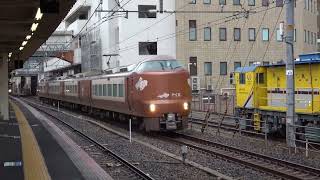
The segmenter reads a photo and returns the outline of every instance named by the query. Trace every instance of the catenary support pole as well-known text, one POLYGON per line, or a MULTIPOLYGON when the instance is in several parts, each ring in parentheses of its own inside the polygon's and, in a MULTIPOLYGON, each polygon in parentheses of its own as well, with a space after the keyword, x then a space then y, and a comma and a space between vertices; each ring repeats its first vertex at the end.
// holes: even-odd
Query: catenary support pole
POLYGON ((287 98, 286 126, 286 138, 287 144, 289 148, 295 147, 295 132, 294 128, 295 118, 295 92, 294 71, 294 63, 293 50, 294 28, 294 0, 285 0, 286 12, 286 39, 285 37, 286 43, 286 53, 287 59, 286 66, 287 88, 286 90, 287 98))

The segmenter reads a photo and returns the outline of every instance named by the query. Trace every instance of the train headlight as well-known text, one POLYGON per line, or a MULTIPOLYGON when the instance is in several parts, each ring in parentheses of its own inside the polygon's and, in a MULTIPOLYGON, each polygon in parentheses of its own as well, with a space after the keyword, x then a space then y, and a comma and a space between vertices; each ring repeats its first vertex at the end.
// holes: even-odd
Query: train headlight
POLYGON ((150 103, 149 108, 151 112, 155 112, 156 108, 155 104, 151 104, 150 103))
POLYGON ((187 102, 186 102, 183 104, 184 110, 188 110, 189 108, 189 106, 187 102))

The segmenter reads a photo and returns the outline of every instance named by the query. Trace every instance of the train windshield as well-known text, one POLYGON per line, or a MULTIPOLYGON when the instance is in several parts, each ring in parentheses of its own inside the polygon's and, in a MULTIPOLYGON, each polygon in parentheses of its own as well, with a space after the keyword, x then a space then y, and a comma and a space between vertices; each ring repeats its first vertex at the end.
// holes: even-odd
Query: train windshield
POLYGON ((169 71, 174 70, 180 68, 182 68, 181 64, 176 60, 157 60, 153 61, 147 61, 141 64, 137 69, 138 72, 158 71, 169 71))

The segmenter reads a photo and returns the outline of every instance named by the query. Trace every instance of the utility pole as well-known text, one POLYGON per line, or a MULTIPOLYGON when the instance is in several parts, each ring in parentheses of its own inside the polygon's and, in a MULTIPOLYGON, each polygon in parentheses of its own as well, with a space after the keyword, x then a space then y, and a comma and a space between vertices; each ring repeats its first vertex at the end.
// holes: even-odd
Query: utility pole
POLYGON ((295 129, 294 125, 295 121, 295 90, 294 69, 294 60, 293 53, 294 47, 293 49, 294 33, 294 0, 285 0, 286 10, 286 39, 285 37, 286 45, 286 52, 287 58, 286 67, 287 87, 286 92, 287 96, 286 100, 287 102, 286 123, 286 138, 287 144, 289 148, 295 147, 295 129))

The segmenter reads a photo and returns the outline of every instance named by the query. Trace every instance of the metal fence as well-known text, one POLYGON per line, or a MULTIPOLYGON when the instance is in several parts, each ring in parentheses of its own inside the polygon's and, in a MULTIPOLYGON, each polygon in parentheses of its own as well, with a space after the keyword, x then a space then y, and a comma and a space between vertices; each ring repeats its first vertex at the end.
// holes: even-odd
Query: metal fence
POLYGON ((210 93, 201 92, 197 94, 193 94, 191 107, 192 111, 198 111, 205 112, 209 110, 214 113, 232 115, 234 115, 235 97, 234 95, 225 95, 210 93))
POLYGON ((294 125, 295 133, 295 140, 294 138, 295 144, 295 152, 296 154, 298 150, 303 150, 301 151, 305 152, 305 156, 308 157, 310 156, 310 153, 319 153, 320 149, 320 127, 318 126, 310 125, 304 126, 298 125, 294 125))

